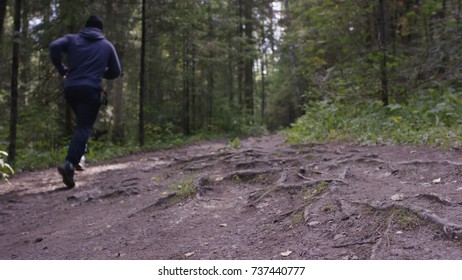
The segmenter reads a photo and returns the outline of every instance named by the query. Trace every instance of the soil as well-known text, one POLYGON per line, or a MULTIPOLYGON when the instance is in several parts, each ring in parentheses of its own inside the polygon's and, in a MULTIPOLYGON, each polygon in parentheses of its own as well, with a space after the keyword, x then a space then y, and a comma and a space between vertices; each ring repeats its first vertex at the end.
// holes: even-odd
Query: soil
POLYGON ((462 259, 462 170, 461 151, 450 149, 444 150, 428 147, 394 146, 365 146, 346 143, 319 143, 291 146, 286 144, 280 134, 242 139, 238 148, 232 148, 226 140, 200 143, 184 147, 131 156, 87 166, 85 171, 76 173, 76 188, 66 190, 56 169, 51 169, 18 174, 7 183, 0 183, 0 259, 47 259, 214 259, 337 259, 462 259))

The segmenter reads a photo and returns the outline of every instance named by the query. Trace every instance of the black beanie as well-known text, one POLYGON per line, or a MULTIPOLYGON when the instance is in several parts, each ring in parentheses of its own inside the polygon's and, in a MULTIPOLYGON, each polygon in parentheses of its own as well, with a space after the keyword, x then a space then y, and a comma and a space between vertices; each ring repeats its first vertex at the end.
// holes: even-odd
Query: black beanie
POLYGON ((93 16, 90 16, 86 22, 85 27, 91 27, 100 28, 98 29, 103 30, 103 22, 100 17, 92 15, 93 16))

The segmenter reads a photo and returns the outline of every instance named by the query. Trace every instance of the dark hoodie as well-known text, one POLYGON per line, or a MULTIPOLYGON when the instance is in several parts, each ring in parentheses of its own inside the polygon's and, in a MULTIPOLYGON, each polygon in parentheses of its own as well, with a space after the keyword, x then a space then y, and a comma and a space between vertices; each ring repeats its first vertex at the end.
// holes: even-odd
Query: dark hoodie
POLYGON ((50 45, 50 56, 52 61, 56 68, 62 76, 66 76, 64 87, 68 87, 85 85, 98 89, 102 89, 102 78, 109 79, 116 79, 121 73, 121 68, 118 56, 113 46, 109 41, 105 39, 101 30, 93 27, 85 27, 77 34, 68 34, 54 41, 50 45), (67 52, 67 66, 62 63, 62 54, 67 52))

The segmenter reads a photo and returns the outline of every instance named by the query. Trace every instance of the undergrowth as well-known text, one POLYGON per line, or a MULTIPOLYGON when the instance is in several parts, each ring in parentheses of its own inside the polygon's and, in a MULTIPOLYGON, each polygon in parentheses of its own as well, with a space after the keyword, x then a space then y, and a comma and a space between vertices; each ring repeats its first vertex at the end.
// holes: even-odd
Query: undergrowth
POLYGON ((392 102, 386 107, 378 100, 354 101, 350 99, 342 98, 312 102, 306 106, 306 113, 289 129, 285 130, 286 139, 292 144, 299 143, 337 141, 347 141, 365 144, 435 144, 440 146, 453 147, 461 147, 462 133, 462 93, 451 89, 444 90, 430 90, 409 98, 404 102, 392 102))
MULTIPOLYGON (((145 145, 141 147, 136 142, 130 141, 123 144, 114 144, 110 140, 106 139, 96 141, 90 139, 88 146, 89 150, 86 156, 86 163, 94 163, 130 155, 170 148, 178 147, 189 144, 206 140, 221 139, 232 139, 228 142, 236 149, 240 144, 238 136, 254 136, 266 133, 266 130, 262 127, 255 124, 244 126, 248 129, 240 132, 228 132, 224 133, 203 131, 198 131, 195 135, 187 136, 173 133, 170 129, 165 129, 160 130, 153 126, 147 126, 146 129, 145 145)), ((62 143, 51 148, 44 144, 44 148, 32 148, 27 145, 22 143, 18 148, 16 160, 14 166, 15 171, 19 172, 24 171, 30 171, 53 167, 64 161, 67 151, 67 145, 71 139, 62 139, 62 143)), ((0 142, 0 150, 7 149, 7 142, 0 142)), ((1 174, 6 174, 6 171, 1 174)))

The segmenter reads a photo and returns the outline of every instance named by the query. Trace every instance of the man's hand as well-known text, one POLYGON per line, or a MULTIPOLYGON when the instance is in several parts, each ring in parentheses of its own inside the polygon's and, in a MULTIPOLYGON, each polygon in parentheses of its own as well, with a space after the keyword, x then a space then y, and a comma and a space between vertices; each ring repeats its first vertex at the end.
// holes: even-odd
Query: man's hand
POLYGON ((66 79, 68 74, 68 68, 65 66, 63 66, 63 71, 62 69, 61 76, 64 78, 62 79, 66 79))

